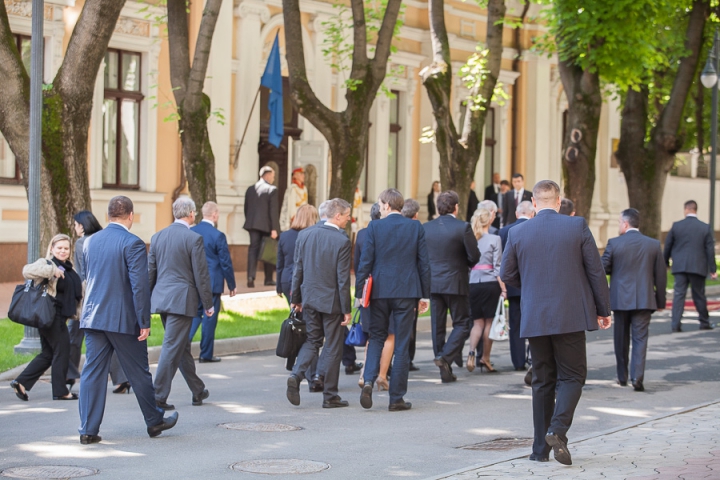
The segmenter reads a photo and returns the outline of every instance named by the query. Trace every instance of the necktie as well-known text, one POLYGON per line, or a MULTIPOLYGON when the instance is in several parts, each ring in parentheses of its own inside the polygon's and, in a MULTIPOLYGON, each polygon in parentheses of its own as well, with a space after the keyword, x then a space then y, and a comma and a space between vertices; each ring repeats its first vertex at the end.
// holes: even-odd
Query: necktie
POLYGON ((515 206, 517 207, 519 205, 520 201, 520 191, 516 191, 515 200, 515 206))

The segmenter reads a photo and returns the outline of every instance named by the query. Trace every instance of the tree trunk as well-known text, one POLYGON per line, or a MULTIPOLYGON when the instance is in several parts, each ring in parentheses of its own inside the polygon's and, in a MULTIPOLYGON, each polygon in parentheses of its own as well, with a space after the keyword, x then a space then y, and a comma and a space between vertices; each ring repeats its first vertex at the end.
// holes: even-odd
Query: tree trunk
POLYGON ((559 70, 568 101, 568 116, 566 132, 563 141, 563 150, 562 165, 565 196, 574 202, 577 215, 589 220, 595 182, 595 164, 600 117, 602 105, 602 96, 598 73, 591 73, 567 61, 560 61, 559 70))
POLYGON ((196 201, 198 210, 198 218, 202 218, 200 208, 207 201, 216 201, 215 174, 215 160, 209 138, 207 123, 210 111, 210 99, 206 96, 205 108, 198 112, 189 112, 179 109, 180 117, 179 125, 181 136, 183 162, 191 197, 196 201))
POLYGON ((452 73, 449 42, 444 17, 444 0, 430 0, 428 9, 433 50, 434 54, 432 63, 420 72, 433 109, 433 113, 436 124, 435 141, 440 158, 440 181, 443 190, 454 190, 459 196, 459 218, 465 218, 470 188, 478 160, 482 150, 485 121, 500 70, 503 49, 502 44, 503 21, 506 9, 504 0, 489 0, 488 5, 487 34, 486 41, 489 52, 487 59, 487 72, 483 81, 476 84, 470 93, 472 98, 480 96, 480 103, 476 104, 472 99, 467 99, 467 109, 462 130, 458 131, 452 118, 451 95, 452 73))

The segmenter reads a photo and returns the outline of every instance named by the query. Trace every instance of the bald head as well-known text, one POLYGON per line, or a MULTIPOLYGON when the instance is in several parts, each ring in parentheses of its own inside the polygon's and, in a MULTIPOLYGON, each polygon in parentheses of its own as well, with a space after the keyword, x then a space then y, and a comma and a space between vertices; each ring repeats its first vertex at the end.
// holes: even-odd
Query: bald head
POLYGON ((561 200, 560 195, 560 189, 557 183, 551 180, 541 180, 533 187, 533 204, 535 207, 536 211, 546 208, 552 208, 558 211, 560 207, 561 200))
POLYGON ((533 205, 531 201, 522 201, 516 208, 516 217, 519 218, 522 216, 530 218, 534 217, 534 209, 533 205))

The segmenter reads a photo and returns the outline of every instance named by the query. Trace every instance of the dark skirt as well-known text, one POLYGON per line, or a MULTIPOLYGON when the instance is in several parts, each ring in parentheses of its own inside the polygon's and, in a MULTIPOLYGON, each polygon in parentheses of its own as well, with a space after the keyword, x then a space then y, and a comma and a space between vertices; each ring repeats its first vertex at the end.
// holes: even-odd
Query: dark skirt
POLYGON ((501 293, 501 288, 499 282, 495 281, 490 282, 474 283, 469 284, 469 295, 472 317, 473 319, 490 318, 494 318, 501 293))

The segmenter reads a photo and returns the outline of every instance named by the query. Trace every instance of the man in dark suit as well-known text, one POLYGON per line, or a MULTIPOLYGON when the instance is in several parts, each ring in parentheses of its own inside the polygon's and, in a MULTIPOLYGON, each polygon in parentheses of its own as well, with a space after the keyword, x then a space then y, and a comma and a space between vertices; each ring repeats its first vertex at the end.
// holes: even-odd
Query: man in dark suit
MULTIPOLYGON (((280 229, 279 222, 279 208, 277 187, 273 185, 275 174, 274 170, 268 166, 263 166, 259 171, 260 180, 248 188, 245 195, 244 211, 245 217, 244 229, 248 231, 250 238, 250 245, 248 251, 247 280, 247 286, 253 289, 257 267, 257 263, 260 258, 263 238, 267 236, 277 240, 280 229)), ((264 286, 276 285, 273 279, 274 264, 264 263, 265 280, 264 286)))
POLYGON ((197 314, 193 319, 189 337, 191 342, 201 324, 202 328, 199 359, 199 363, 212 362, 220 362, 221 358, 213 356, 215 334, 220 308, 220 301, 226 281, 231 298, 236 294, 236 284, 233 266, 225 234, 221 232, 215 227, 219 217, 219 210, 216 202, 206 202, 202 209, 203 219, 198 225, 191 227, 192 231, 202 236, 208 268, 211 280, 214 312, 212 316, 206 316, 200 303, 197 314))
POLYGON ((497 195, 500 191, 501 178, 499 173, 495 172, 492 178, 492 184, 488 185, 485 189, 484 196, 484 200, 491 200, 497 203, 498 200, 497 195))
POLYGON ((574 202, 566 197, 561 200, 561 205, 559 213, 563 215, 571 216, 575 216, 575 209, 574 202))
POLYGON ((519 204, 524 201, 531 201, 533 193, 524 189, 524 179, 523 175, 519 173, 515 173, 512 177, 512 183, 513 189, 503 195, 503 225, 509 225, 515 222, 516 218, 516 209, 519 204))
POLYGON ((332 199, 327 208, 328 219, 324 225, 304 229, 298 236, 295 254, 295 269, 293 274, 291 307, 301 310, 307 326, 307 339, 300 351, 293 372, 288 379, 286 395, 291 404, 300 405, 299 386, 313 360, 317 358, 319 349, 323 347, 318 363, 318 371, 324 372, 324 395, 323 408, 347 407, 349 403, 338 396, 338 383, 344 331, 351 319, 350 276, 351 242, 343 230, 351 217, 351 205, 343 199, 332 199))
POLYGON ((504 213, 503 209, 504 205, 504 201, 505 195, 509 192, 511 188, 510 183, 506 180, 502 180, 500 183, 500 189, 497 195, 497 202, 498 212, 495 219, 492 224, 492 226, 499 229, 506 225, 503 222, 504 213))
POLYGON ((705 280, 709 272, 713 280, 717 278, 714 250, 714 237, 708 225, 697 218, 697 202, 690 200, 684 204, 685 219, 674 223, 665 241, 664 258, 668 266, 672 257, 672 273, 674 277, 674 291, 672 307, 672 332, 678 332, 682 331, 681 321, 684 309, 685 297, 689 284, 691 287, 693 302, 699 315, 700 330, 710 330, 715 328, 709 321, 705 291, 705 280))
POLYGON ((179 368, 192 394, 192 404, 198 406, 209 396, 204 383, 198 376, 192 355, 189 333, 200 302, 209 318, 214 315, 212 288, 206 258, 203 237, 189 229, 195 219, 195 203, 187 197, 180 197, 172 205, 174 223, 152 236, 148 259, 151 299, 151 312, 160 314, 165 331, 155 379, 155 394, 157 405, 169 411, 175 407, 167 403, 173 378, 179 368))
POLYGON ((602 258, 606 274, 611 275, 610 290, 611 307, 614 313, 614 342, 618 382, 622 386, 627 386, 630 342, 630 332, 632 328, 632 361, 630 365, 630 378, 635 391, 643 391, 644 371, 651 316, 654 311, 663 310, 666 303, 666 289, 667 277, 660 242, 639 232, 640 215, 636 209, 631 208, 623 211, 619 219, 619 236, 609 240, 602 258))
MULTIPOLYGON (((524 370, 527 359, 525 338, 520 336, 520 328, 522 315, 521 302, 521 289, 507 284, 507 292, 509 304, 509 341, 511 360, 516 371, 524 370)), ((535 212, 531 201, 523 201, 516 207, 516 214, 517 220, 513 223, 502 228, 498 233, 501 238, 503 251, 506 247, 508 235, 511 229, 518 226, 534 217, 535 212)))
MULTIPOLYGON (((414 363, 416 348, 417 332, 418 312, 416 309, 414 319, 412 333, 409 346, 409 371, 418 371, 419 369, 414 363)), ((403 216, 412 220, 419 221, 419 215, 420 205, 415 199, 405 199, 405 202, 401 212, 403 216)))
POLYGON ((416 310, 426 311, 428 306, 426 299, 430 296, 430 274, 424 228, 420 223, 403 217, 401 213, 405 202, 400 192, 394 189, 386 189, 379 196, 380 211, 383 219, 369 223, 356 281, 356 297, 361 298, 366 279, 372 274, 373 282, 371 297, 371 316, 369 328, 370 338, 360 402, 363 408, 371 409, 373 384, 378 375, 381 355, 391 321, 395 336, 394 359, 389 391, 389 411, 409 410, 412 404, 403 400, 407 389, 409 358, 409 347, 416 310))
POLYGON ((461 352, 464 344, 468 337, 471 320, 469 300, 469 269, 478 262, 480 255, 475 237, 469 224, 456 218, 458 210, 458 195, 453 191, 445 191, 438 196, 437 202, 439 217, 432 221, 424 224, 426 242, 429 256, 431 275, 431 319, 434 359, 434 363, 439 367, 442 383, 448 383, 456 380, 450 365, 461 352), (452 332, 446 342, 447 313, 449 309, 453 324, 452 332))
POLYGON ((607 282, 597 246, 585 220, 581 217, 570 217, 557 214, 561 204, 559 185, 552 181, 544 180, 536 184, 532 192, 536 218, 510 229, 502 261, 501 278, 505 283, 522 289, 521 308, 523 315, 520 328, 521 336, 529 339, 533 372, 532 384, 534 431, 533 452, 529 460, 546 461, 552 447, 556 461, 568 465, 573 464, 567 446, 567 435, 587 374, 586 345, 585 331, 609 328, 611 324, 609 294, 607 282))
POLYGON ((109 226, 86 239, 83 252, 85 262, 87 286, 80 326, 84 331, 86 342, 86 361, 82 371, 79 404, 81 424, 79 430, 81 444, 100 443, 99 430, 105 407, 107 391, 107 378, 113 352, 117 353, 118 360, 131 384, 146 423, 148 434, 153 437, 174 426, 178 418, 177 412, 163 419, 164 411, 156 406, 154 389, 148 363, 147 344, 146 340, 150 333, 150 302, 147 269, 147 256, 145 244, 141 239, 129 232, 133 222, 133 202, 123 195, 111 198, 108 207, 109 226))
POLYGON ((466 213, 466 221, 469 222, 477 208, 480 202, 475 192, 475 183, 474 179, 471 183, 470 188, 466 213))

